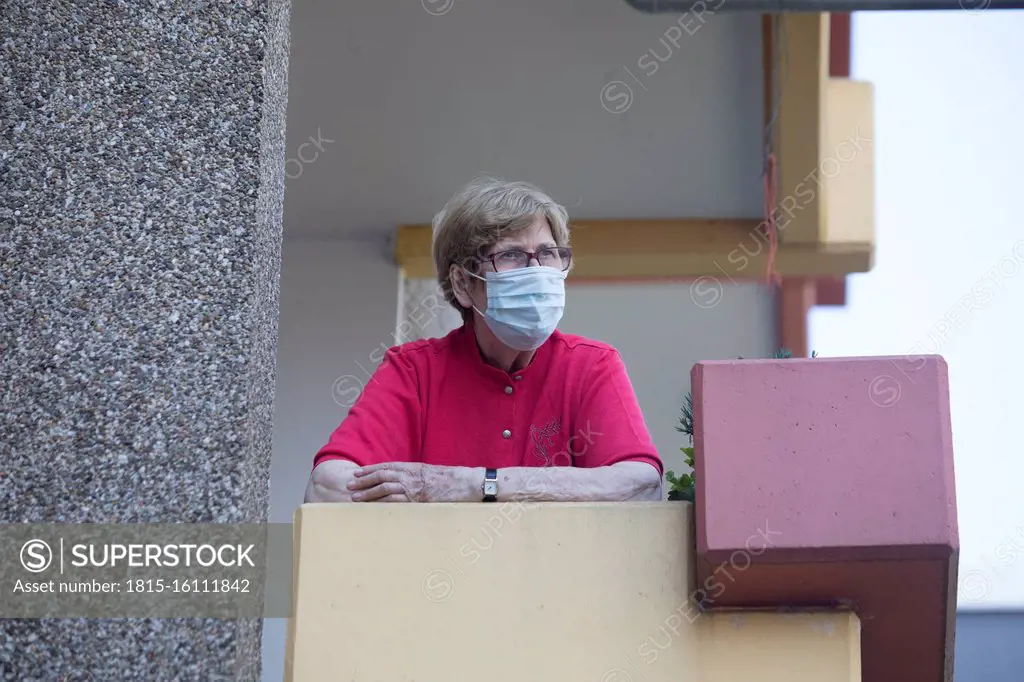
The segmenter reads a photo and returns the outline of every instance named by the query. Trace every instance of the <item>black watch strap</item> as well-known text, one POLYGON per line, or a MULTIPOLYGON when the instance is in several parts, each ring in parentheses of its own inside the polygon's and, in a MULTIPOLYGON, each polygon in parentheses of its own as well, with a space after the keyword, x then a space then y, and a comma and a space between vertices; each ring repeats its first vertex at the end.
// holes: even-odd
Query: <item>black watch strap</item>
POLYGON ((497 501, 497 469, 487 468, 485 472, 485 478, 483 486, 483 502, 493 502, 497 501))

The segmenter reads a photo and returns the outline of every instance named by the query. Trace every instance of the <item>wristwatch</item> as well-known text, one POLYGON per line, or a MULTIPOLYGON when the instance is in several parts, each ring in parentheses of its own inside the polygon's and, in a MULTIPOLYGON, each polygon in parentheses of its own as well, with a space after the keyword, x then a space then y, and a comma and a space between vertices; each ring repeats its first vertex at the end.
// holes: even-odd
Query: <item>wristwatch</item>
POLYGON ((483 485, 483 502, 493 502, 497 501, 498 490, 497 477, 497 470, 492 468, 487 468, 485 474, 485 479, 483 485))

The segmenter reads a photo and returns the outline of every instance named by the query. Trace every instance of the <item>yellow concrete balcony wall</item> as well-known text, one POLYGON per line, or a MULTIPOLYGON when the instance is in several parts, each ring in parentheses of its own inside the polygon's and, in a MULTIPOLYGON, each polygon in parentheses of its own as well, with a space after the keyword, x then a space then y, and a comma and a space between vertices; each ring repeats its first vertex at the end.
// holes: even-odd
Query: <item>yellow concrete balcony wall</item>
POLYGON ((363 682, 453 682, 480 678, 493 682, 731 682, 744 679, 787 682, 855 682, 860 680, 860 622, 850 612, 701 611, 695 602, 702 596, 711 603, 728 591, 733 576, 744 571, 773 538, 770 528, 751 528, 746 549, 733 555, 696 593, 693 506, 685 502, 507 504, 361 505, 304 504, 295 516, 294 612, 290 627, 285 679, 300 682, 339 680, 363 682))

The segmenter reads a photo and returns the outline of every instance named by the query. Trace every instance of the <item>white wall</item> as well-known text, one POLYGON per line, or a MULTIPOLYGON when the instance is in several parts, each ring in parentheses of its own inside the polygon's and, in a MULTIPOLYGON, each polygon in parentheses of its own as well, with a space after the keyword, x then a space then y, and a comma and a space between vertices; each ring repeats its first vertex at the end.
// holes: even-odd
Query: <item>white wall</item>
POLYGON ((696 300, 705 305, 715 302, 708 308, 697 305, 690 293, 691 283, 583 284, 568 286, 566 314, 559 328, 563 331, 601 340, 616 347, 622 355, 655 444, 666 465, 678 473, 685 470, 680 446, 689 445, 684 434, 676 431, 683 399, 690 386, 690 369, 699 360, 768 357, 775 349, 775 308, 772 296, 756 284, 725 285, 714 298, 697 296, 696 300))
POLYGON ((382 344, 393 346, 398 296, 398 270, 383 240, 371 242, 285 238, 282 273, 270 505, 270 522, 291 522, 292 511, 301 503, 313 456, 347 412, 350 390, 366 380, 363 368, 372 372, 382 344))
MULTIPOLYGON (((372 372, 381 344, 393 345, 398 299, 398 272, 384 239, 370 241, 306 239, 285 237, 283 252, 269 521, 289 523, 302 500, 314 455, 346 414, 352 379, 343 385, 335 383, 341 377, 366 378, 361 366, 372 372)), ((279 682, 283 675, 286 619, 264 620, 263 653, 263 680, 279 682)))

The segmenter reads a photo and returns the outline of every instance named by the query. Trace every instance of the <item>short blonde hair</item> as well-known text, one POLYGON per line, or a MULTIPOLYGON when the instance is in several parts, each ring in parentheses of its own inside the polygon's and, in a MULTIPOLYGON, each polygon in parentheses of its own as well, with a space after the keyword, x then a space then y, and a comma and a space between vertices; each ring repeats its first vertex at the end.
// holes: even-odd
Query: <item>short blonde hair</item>
POLYGON ((453 294, 450 273, 452 264, 461 265, 472 272, 478 264, 478 258, 497 242, 526 228, 540 215, 547 220, 557 246, 569 246, 568 216, 564 207, 558 204, 538 187, 524 182, 507 182, 487 177, 474 180, 448 201, 433 221, 433 257, 439 283, 447 301, 461 312, 465 320, 471 311, 461 306, 453 294))

